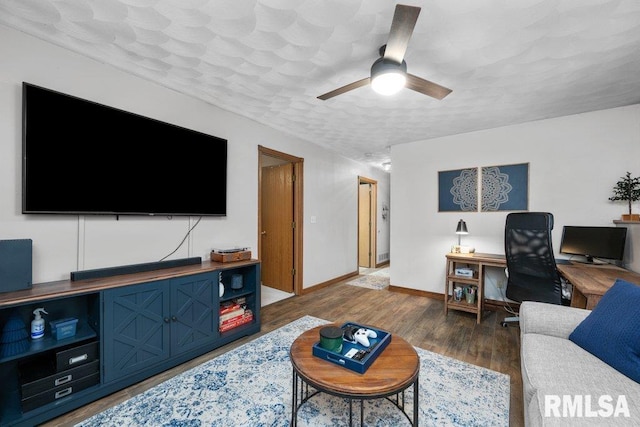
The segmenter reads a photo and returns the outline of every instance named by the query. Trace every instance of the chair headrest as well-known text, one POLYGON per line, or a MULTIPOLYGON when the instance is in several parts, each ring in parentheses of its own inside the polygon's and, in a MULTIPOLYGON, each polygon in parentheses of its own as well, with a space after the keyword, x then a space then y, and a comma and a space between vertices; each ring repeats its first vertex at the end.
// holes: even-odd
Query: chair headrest
POLYGON ((506 218, 505 229, 520 229, 543 230, 553 230, 553 214, 548 212, 517 212, 515 213, 509 213, 506 218))

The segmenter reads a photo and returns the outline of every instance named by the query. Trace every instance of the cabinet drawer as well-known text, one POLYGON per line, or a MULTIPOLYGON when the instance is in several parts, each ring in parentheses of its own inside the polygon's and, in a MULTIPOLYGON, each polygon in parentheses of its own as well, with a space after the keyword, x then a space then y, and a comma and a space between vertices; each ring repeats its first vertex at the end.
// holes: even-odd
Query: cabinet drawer
POLYGON ((59 387, 100 371, 99 370, 99 359, 94 361, 68 370, 57 373, 51 372, 43 372, 42 366, 39 369, 34 366, 26 366, 22 373, 21 385, 22 397, 24 399, 45 391, 59 387))
POLYGON ((99 372, 96 372, 90 375, 46 391, 21 400, 23 412, 29 411, 49 403, 65 397, 99 383, 100 377, 99 372))
POLYGON ((67 349, 56 353, 56 371, 59 372, 78 366, 89 363, 97 359, 98 359, 98 342, 95 341, 90 343, 83 345, 67 349))

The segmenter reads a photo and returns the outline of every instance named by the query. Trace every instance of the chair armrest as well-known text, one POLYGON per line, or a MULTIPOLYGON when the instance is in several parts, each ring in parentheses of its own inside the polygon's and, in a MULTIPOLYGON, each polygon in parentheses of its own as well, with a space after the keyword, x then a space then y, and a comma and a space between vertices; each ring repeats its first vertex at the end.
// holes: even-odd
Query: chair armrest
POLYGON ((526 301, 521 304, 519 312, 520 322, 521 334, 533 333, 552 336, 560 338, 567 339, 573 331, 591 312, 590 310, 538 302, 526 301))

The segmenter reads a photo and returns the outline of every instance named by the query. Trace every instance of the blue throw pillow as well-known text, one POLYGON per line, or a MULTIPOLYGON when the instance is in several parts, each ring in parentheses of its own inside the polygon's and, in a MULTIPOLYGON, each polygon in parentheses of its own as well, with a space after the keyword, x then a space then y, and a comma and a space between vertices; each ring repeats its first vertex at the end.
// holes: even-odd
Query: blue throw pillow
POLYGON ((640 286, 628 282, 618 278, 613 286, 606 292, 593 310, 575 329, 569 336, 570 340, 636 382, 640 382, 640 286))

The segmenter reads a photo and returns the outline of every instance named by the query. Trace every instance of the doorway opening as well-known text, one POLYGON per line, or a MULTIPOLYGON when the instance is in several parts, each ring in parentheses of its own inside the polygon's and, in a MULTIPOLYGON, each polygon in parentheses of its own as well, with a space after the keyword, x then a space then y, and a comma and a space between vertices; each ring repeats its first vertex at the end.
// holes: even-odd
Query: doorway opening
POLYGON ((275 300, 302 293, 302 254, 303 216, 302 212, 303 190, 303 159, 264 147, 259 145, 258 232, 258 258, 261 262, 261 281, 267 291, 263 295, 263 306, 266 298, 275 300))
POLYGON ((359 175, 358 180, 358 267, 367 269, 376 267, 377 253, 377 225, 376 221, 377 215, 377 181, 359 175))

